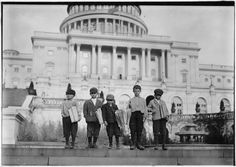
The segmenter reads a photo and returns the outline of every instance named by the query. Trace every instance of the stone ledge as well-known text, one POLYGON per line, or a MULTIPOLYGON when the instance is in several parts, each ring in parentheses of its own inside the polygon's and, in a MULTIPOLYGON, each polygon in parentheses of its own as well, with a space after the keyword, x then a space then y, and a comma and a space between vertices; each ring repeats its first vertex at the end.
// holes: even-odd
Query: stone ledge
POLYGON ((234 157, 234 150, 233 148, 229 149, 224 148, 220 149, 216 149, 214 148, 201 150, 187 149, 176 148, 174 149, 170 147, 169 150, 165 151, 161 150, 162 149, 157 150, 153 150, 153 148, 147 148, 146 150, 142 151, 135 149, 137 150, 130 150, 127 148, 125 148, 118 150, 115 149, 109 150, 105 148, 93 149, 79 149, 67 150, 63 148, 2 148, 2 155, 9 156, 57 156, 61 157, 66 156, 89 157, 174 157, 178 158, 189 157, 204 157, 225 158, 229 158, 234 157))

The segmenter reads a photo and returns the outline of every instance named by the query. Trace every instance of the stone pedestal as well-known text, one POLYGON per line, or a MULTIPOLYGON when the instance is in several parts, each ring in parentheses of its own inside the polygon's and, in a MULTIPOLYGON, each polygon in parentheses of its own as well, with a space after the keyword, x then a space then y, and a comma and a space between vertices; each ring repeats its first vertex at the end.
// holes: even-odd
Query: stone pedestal
POLYGON ((18 135, 19 135, 19 128, 21 124, 25 121, 25 118, 17 111, 17 107, 9 107, 4 109, 3 110, 2 128, 2 144, 16 144, 18 135))

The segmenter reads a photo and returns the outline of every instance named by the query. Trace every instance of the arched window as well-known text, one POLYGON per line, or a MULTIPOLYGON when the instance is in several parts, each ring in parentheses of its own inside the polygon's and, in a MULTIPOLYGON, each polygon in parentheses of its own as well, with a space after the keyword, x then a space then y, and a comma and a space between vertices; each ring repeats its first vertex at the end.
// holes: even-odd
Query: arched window
POLYGON ((230 112, 231 111, 231 107, 230 102, 227 98, 223 98, 221 101, 221 104, 223 101, 223 104, 222 104, 224 108, 224 110, 222 111, 226 112, 230 112))
POLYGON ((174 105, 173 108, 174 110, 170 112, 177 114, 183 114, 183 103, 181 98, 177 96, 175 96, 174 98, 173 96, 172 103, 170 103, 174 105))
POLYGON ((202 97, 199 97, 197 101, 195 111, 198 106, 199 110, 195 112, 202 113, 207 113, 207 104, 206 100, 202 97))

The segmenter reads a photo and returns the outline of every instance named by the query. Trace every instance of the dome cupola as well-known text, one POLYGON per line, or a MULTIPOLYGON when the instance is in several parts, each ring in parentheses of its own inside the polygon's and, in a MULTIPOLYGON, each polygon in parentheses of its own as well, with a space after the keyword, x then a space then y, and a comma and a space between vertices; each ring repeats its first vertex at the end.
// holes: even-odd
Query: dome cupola
POLYGON ((140 7, 136 5, 80 5, 80 3, 68 5, 67 10, 69 16, 64 19, 60 26, 60 33, 70 33, 71 31, 75 32, 90 33, 97 33, 114 35, 133 36, 140 36, 147 35, 148 31, 147 27, 143 21, 140 17, 141 11, 140 7))

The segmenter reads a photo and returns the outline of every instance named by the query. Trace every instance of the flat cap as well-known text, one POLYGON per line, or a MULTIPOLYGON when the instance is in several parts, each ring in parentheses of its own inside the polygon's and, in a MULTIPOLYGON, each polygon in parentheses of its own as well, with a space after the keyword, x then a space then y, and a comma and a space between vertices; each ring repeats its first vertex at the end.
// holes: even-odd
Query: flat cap
POLYGON ((110 94, 109 93, 106 97, 106 100, 114 100, 114 95, 110 94))
POLYGON ((162 96, 163 92, 163 90, 159 89, 155 89, 154 92, 155 96, 156 95, 162 96))

